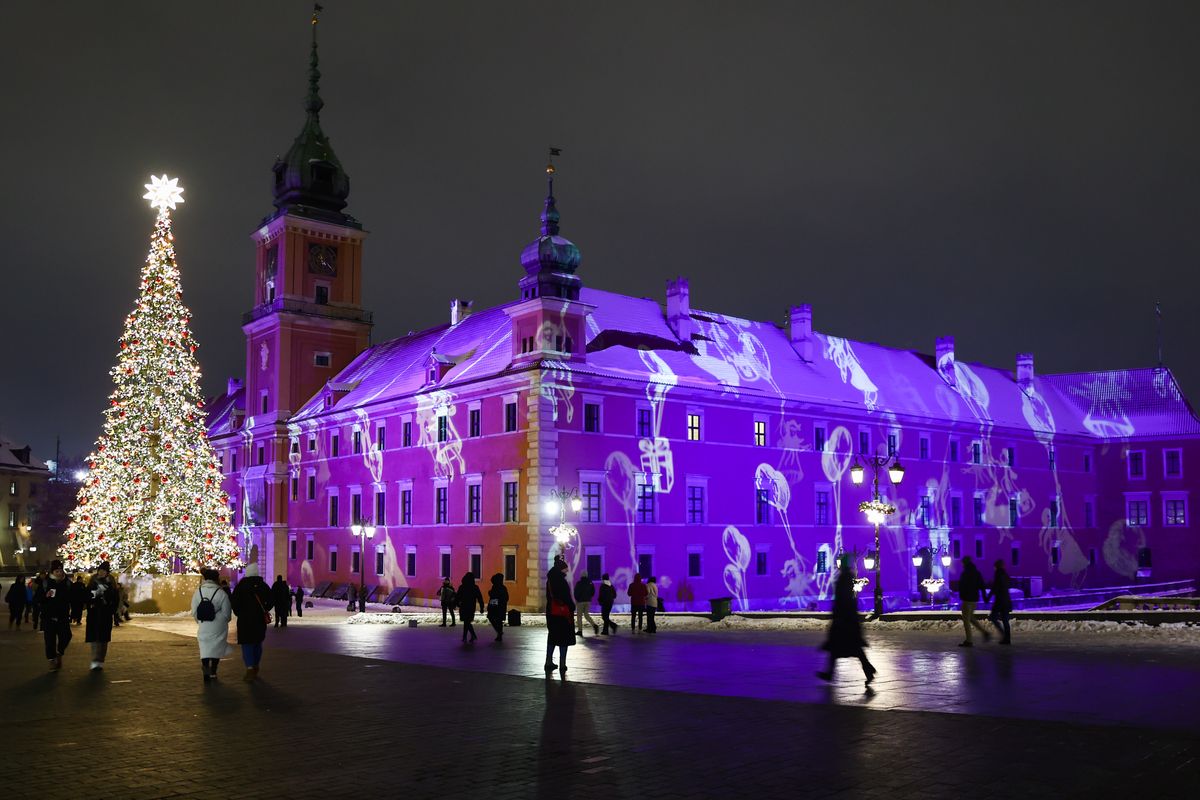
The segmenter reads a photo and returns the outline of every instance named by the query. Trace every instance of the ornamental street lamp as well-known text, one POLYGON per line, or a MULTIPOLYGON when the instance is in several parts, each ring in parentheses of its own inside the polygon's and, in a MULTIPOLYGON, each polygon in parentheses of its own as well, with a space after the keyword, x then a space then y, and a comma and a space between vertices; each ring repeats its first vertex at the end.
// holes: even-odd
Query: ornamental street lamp
POLYGON ((567 489, 563 487, 550 490, 550 498, 546 503, 545 509, 548 515, 558 515, 558 523, 550 527, 549 531, 564 554, 568 543, 579 534, 577 528, 566 521, 566 511, 568 506, 576 515, 581 512, 583 504, 577 488, 567 489))
MULTIPOLYGON (((886 521, 887 517, 897 511, 895 506, 882 500, 879 493, 879 472, 885 468, 893 485, 900 485, 905 471, 897 456, 887 456, 864 456, 863 460, 871 467, 873 475, 873 491, 872 500, 861 502, 859 509, 865 513, 869 522, 874 525, 874 549, 864 557, 864 568, 875 571, 873 618, 880 618, 883 613, 883 590, 880 577, 881 557, 879 531, 880 525, 886 521)), ((850 470, 853 485, 862 485, 865 475, 864 468, 857 458, 850 470)))
MULTIPOLYGON (((365 524, 357 522, 351 526, 352 533, 360 538, 360 554, 359 563, 360 583, 358 595, 359 612, 365 612, 366 608, 365 583, 365 573, 366 541, 374 537, 376 530, 375 526, 369 523, 365 524)), ((351 611, 354 606, 350 605, 351 611)))

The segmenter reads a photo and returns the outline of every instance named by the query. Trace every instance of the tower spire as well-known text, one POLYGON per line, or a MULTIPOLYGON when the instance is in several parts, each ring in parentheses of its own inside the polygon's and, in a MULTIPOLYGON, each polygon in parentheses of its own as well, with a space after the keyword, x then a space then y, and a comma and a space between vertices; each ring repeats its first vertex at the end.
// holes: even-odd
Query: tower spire
POLYGON ((557 210, 553 193, 553 179, 556 169, 552 159, 556 156, 561 155, 561 148, 549 147, 548 162, 545 169, 547 174, 547 196, 545 200, 543 212, 541 216, 541 232, 543 236, 556 236, 559 232, 559 224, 560 216, 557 210))
POLYGON ((548 162, 545 168, 547 178, 547 193, 540 218, 541 224, 539 237, 524 248, 521 255, 521 263, 526 273, 520 284, 523 298, 550 297, 572 300, 578 300, 581 280, 574 274, 580 263, 581 255, 578 246, 560 235, 560 218, 553 191, 553 180, 556 169, 553 159, 561 154, 561 149, 550 146, 548 162))
POLYGON ((320 77, 318 51, 317 30, 319 15, 323 8, 319 3, 315 3, 311 20, 312 36, 309 75, 309 87, 305 105, 306 109, 310 115, 314 116, 318 115, 324 104, 319 94, 319 83, 320 77))

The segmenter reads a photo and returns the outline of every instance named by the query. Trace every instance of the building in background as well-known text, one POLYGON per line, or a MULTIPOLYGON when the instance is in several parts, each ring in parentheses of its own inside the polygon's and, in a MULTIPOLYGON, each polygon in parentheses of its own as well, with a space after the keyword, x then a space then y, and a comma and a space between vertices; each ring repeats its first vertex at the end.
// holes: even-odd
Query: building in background
POLYGON ((47 465, 34 457, 28 445, 20 447, 8 441, 0 440, 0 568, 30 568, 50 560, 55 541, 38 535, 38 507, 45 497, 50 473, 47 465))

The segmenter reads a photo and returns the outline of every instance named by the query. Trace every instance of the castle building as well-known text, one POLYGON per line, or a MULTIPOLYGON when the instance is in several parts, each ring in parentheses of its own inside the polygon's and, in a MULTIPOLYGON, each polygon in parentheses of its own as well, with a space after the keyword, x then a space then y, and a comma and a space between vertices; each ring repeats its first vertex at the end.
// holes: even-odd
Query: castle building
POLYGON ((44 546, 39 554, 38 542, 44 537, 34 535, 38 521, 38 506, 44 500, 50 472, 46 464, 34 457, 28 445, 19 447, 14 443, 0 439, 0 567, 24 569, 49 561, 54 548, 44 546))
POLYGON ((998 558, 1029 593, 1197 579, 1200 551, 1190 527, 1190 489, 1200 471, 1200 424, 1170 371, 1164 367, 1069 374, 1038 374, 1031 355, 1018 355, 1011 370, 958 360, 952 337, 939 338, 930 354, 858 342, 816 331, 810 305, 793 305, 783 326, 692 307, 687 278, 667 280, 664 303, 584 286, 580 248, 562 236, 551 167, 538 236, 521 251, 513 302, 484 310, 455 299, 443 325, 370 346, 371 319, 362 294, 364 230, 346 211, 350 181, 321 127, 315 25, 305 125, 290 150, 274 165, 274 211, 253 234, 256 250, 254 305, 245 317, 246 374, 210 403, 210 439, 220 455, 246 553, 263 571, 309 588, 365 582, 376 600, 407 588, 409 602, 431 602, 443 576, 504 574, 516 606, 542 603, 545 572, 554 554, 564 552, 576 575, 609 573, 622 589, 636 572, 657 577, 667 609, 707 609, 709 598, 732 596, 736 608, 810 608, 830 598, 837 555, 873 550, 875 533, 858 506, 872 497, 871 480, 855 485, 851 468, 871 455, 903 462, 903 483, 879 482, 883 502, 896 506, 880 529, 881 575, 889 607, 928 600, 922 580, 956 580, 962 557, 973 557, 987 575, 998 558), (351 531, 355 522, 374 527, 369 541, 351 531))

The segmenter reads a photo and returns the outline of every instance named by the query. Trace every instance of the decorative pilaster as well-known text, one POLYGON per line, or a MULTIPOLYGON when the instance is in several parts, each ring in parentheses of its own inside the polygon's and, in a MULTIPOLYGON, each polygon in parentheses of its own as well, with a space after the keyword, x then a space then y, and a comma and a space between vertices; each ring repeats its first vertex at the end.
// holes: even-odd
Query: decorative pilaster
POLYGON ((526 483, 527 553, 527 606, 535 612, 544 608, 544 577, 550 566, 554 541, 548 532, 548 523, 544 518, 544 505, 551 492, 558 484, 558 435, 554 420, 554 398, 543 395, 542 384, 547 380, 541 371, 532 373, 527 400, 527 436, 526 459, 528 479, 526 483))

